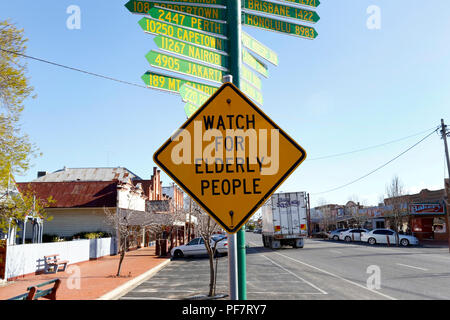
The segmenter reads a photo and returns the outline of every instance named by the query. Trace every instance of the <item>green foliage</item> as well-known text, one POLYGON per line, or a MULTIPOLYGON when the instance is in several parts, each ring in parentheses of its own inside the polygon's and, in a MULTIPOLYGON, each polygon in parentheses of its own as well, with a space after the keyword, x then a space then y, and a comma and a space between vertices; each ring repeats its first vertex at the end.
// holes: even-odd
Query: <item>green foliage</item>
POLYGON ((7 51, 0 51, 0 98, 1 105, 14 120, 18 120, 18 117, 24 108, 23 101, 31 95, 33 88, 29 84, 29 80, 25 75, 27 68, 26 63, 21 62, 22 57, 16 54, 9 53, 14 52, 20 54, 25 54, 26 50, 26 42, 28 41, 23 34, 23 29, 18 29, 8 20, 0 21, 0 48, 7 51))
POLYGON ((102 231, 98 231, 92 232, 92 231, 90 232, 81 232, 73 235, 73 238, 76 239, 91 239, 104 238, 111 237, 111 234, 107 232, 102 231))
POLYGON ((21 114, 24 108, 24 101, 31 96, 33 90, 25 74, 27 69, 22 57, 15 53, 24 54, 26 50, 26 45, 27 40, 24 36, 23 31, 9 21, 0 21, 0 58, 0 196, 3 196, 0 206, 0 229, 5 230, 10 218, 16 218, 20 220, 33 208, 33 195, 27 194, 22 196, 15 194, 4 197, 5 191, 12 183, 11 178, 17 174, 23 174, 29 169, 32 158, 38 156, 38 150, 26 134, 22 133, 19 122, 21 114))
POLYGON ((67 239, 54 234, 43 234, 43 243, 55 242, 59 242, 66 241, 67 239))

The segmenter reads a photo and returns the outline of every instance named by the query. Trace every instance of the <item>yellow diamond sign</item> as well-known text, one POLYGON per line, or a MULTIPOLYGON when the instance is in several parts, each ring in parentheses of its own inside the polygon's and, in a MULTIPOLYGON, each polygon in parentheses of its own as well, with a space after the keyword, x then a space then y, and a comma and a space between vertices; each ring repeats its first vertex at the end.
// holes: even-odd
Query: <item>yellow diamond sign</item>
POLYGON ((306 151, 282 130, 238 89, 230 83, 225 83, 196 111, 154 155, 154 161, 219 224, 229 233, 235 233, 274 192, 281 184, 306 158, 306 151))

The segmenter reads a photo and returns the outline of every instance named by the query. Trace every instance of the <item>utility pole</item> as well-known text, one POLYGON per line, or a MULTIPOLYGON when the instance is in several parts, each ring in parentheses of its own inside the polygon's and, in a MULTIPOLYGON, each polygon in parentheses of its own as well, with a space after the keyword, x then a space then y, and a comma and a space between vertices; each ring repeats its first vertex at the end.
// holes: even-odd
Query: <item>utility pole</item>
MULTIPOLYGON (((441 130, 442 138, 444 142, 445 152, 447 167, 447 173, 450 180, 450 163, 448 147, 447 140, 447 135, 449 135, 449 133, 447 133, 447 129, 443 119, 441 119, 441 130)), ((446 193, 447 197, 446 206, 447 211, 446 222, 447 233, 448 237, 449 251, 450 253, 450 228, 449 224, 450 220, 449 214, 450 216, 449 199, 449 194, 447 188, 446 189, 446 193)), ((447 187, 445 183, 443 184, 447 187)))
POLYGON ((190 242, 191 238, 191 222, 192 206, 192 199, 189 195, 189 214, 188 231, 188 238, 186 243, 190 242))
POLYGON ((308 192, 306 195, 307 214, 307 225, 308 237, 311 237, 311 225, 310 208, 310 195, 308 192))

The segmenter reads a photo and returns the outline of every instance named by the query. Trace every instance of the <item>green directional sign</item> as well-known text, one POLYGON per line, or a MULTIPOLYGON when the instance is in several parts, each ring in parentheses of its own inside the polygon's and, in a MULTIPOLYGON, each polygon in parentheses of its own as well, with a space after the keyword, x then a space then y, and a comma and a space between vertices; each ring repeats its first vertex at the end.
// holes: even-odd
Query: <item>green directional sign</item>
POLYGON ((147 87, 160 90, 176 93, 178 94, 180 89, 183 84, 187 84, 209 95, 211 95, 219 89, 216 87, 188 80, 178 78, 154 72, 148 71, 141 77, 147 87))
POLYGON ((191 117, 192 114, 196 112, 199 107, 200 106, 196 106, 190 103, 187 103, 184 108, 185 112, 185 113, 188 118, 191 117))
POLYGON ((280 4, 272 2, 261 0, 243 0, 244 8, 253 11, 262 13, 275 15, 287 18, 290 18, 312 23, 316 23, 320 18, 316 12, 314 11, 304 9, 280 4))
POLYGON ((275 65, 278 65, 278 56, 274 51, 244 32, 242 32, 242 42, 244 46, 253 52, 257 54, 266 60, 275 65))
POLYGON ((308 39, 315 39, 318 35, 314 28, 307 26, 291 23, 266 17, 254 15, 253 14, 243 13, 242 22, 246 25, 273 31, 281 33, 295 36, 308 39))
POLYGON ((132 0, 125 4, 125 6, 129 11, 133 13, 144 14, 148 14, 151 8, 156 6, 169 9, 180 12, 202 17, 208 19, 210 19, 226 21, 226 9, 222 8, 212 7, 207 5, 201 6, 186 5, 177 3, 165 2, 142 1, 138 0, 132 0))
POLYGON ((256 88, 259 90, 262 90, 262 82, 260 78, 250 69, 245 66, 246 65, 241 65, 240 72, 240 74, 241 78, 242 78, 251 84, 256 88))
POLYGON ((243 82, 242 80, 240 84, 241 86, 241 90, 252 99, 258 103, 258 104, 263 105, 263 98, 261 92, 260 92, 255 88, 245 81, 245 78, 243 82))
POLYGON ((223 35, 227 35, 226 24, 221 22, 210 20, 205 19, 201 17, 185 14, 175 11, 167 9, 155 7, 150 9, 149 13, 151 17, 157 20, 162 21, 192 29, 215 34, 223 35))
POLYGON ((214 51, 209 50, 180 41, 170 38, 163 36, 159 35, 154 38, 154 41, 158 47, 160 49, 167 52, 173 53, 194 59, 198 61, 222 67, 227 71, 228 64, 228 60, 225 56, 214 51))
POLYGON ((222 83, 223 75, 222 71, 214 68, 192 62, 184 59, 181 59, 162 53, 151 50, 146 56, 147 59, 151 66, 166 70, 212 81, 222 83))
POLYGON ((267 68, 265 64, 261 62, 246 50, 244 48, 242 51, 242 61, 246 64, 265 77, 268 78, 269 74, 267 68))
POLYGON ((158 35, 162 35, 177 39, 186 42, 192 43, 198 46, 221 51, 226 53, 228 49, 228 45, 227 40, 220 38, 215 37, 188 29, 169 24, 163 22, 148 18, 142 18, 138 23, 144 31, 153 34, 158 35))
POLYGON ((318 0, 279 0, 281 1, 300 5, 309 7, 316 8, 320 5, 320 1, 318 0))
POLYGON ((200 106, 203 105, 210 96, 199 90, 192 87, 187 84, 183 84, 180 89, 179 92, 183 101, 186 102, 190 103, 196 106, 200 106))

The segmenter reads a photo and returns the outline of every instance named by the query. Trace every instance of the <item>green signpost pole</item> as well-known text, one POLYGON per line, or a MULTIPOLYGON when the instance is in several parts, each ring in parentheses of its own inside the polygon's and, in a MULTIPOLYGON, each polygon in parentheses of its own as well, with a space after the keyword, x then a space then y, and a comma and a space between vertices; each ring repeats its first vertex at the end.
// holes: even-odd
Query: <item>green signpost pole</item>
MULTIPOLYGON (((229 66, 232 77, 233 84, 238 88, 240 88, 240 68, 242 60, 241 35, 241 0, 230 0, 227 4, 228 29, 229 47, 229 66)), ((238 300, 247 300, 246 275, 246 260, 245 237, 245 230, 243 226, 237 233, 237 253, 238 275, 238 300)))

